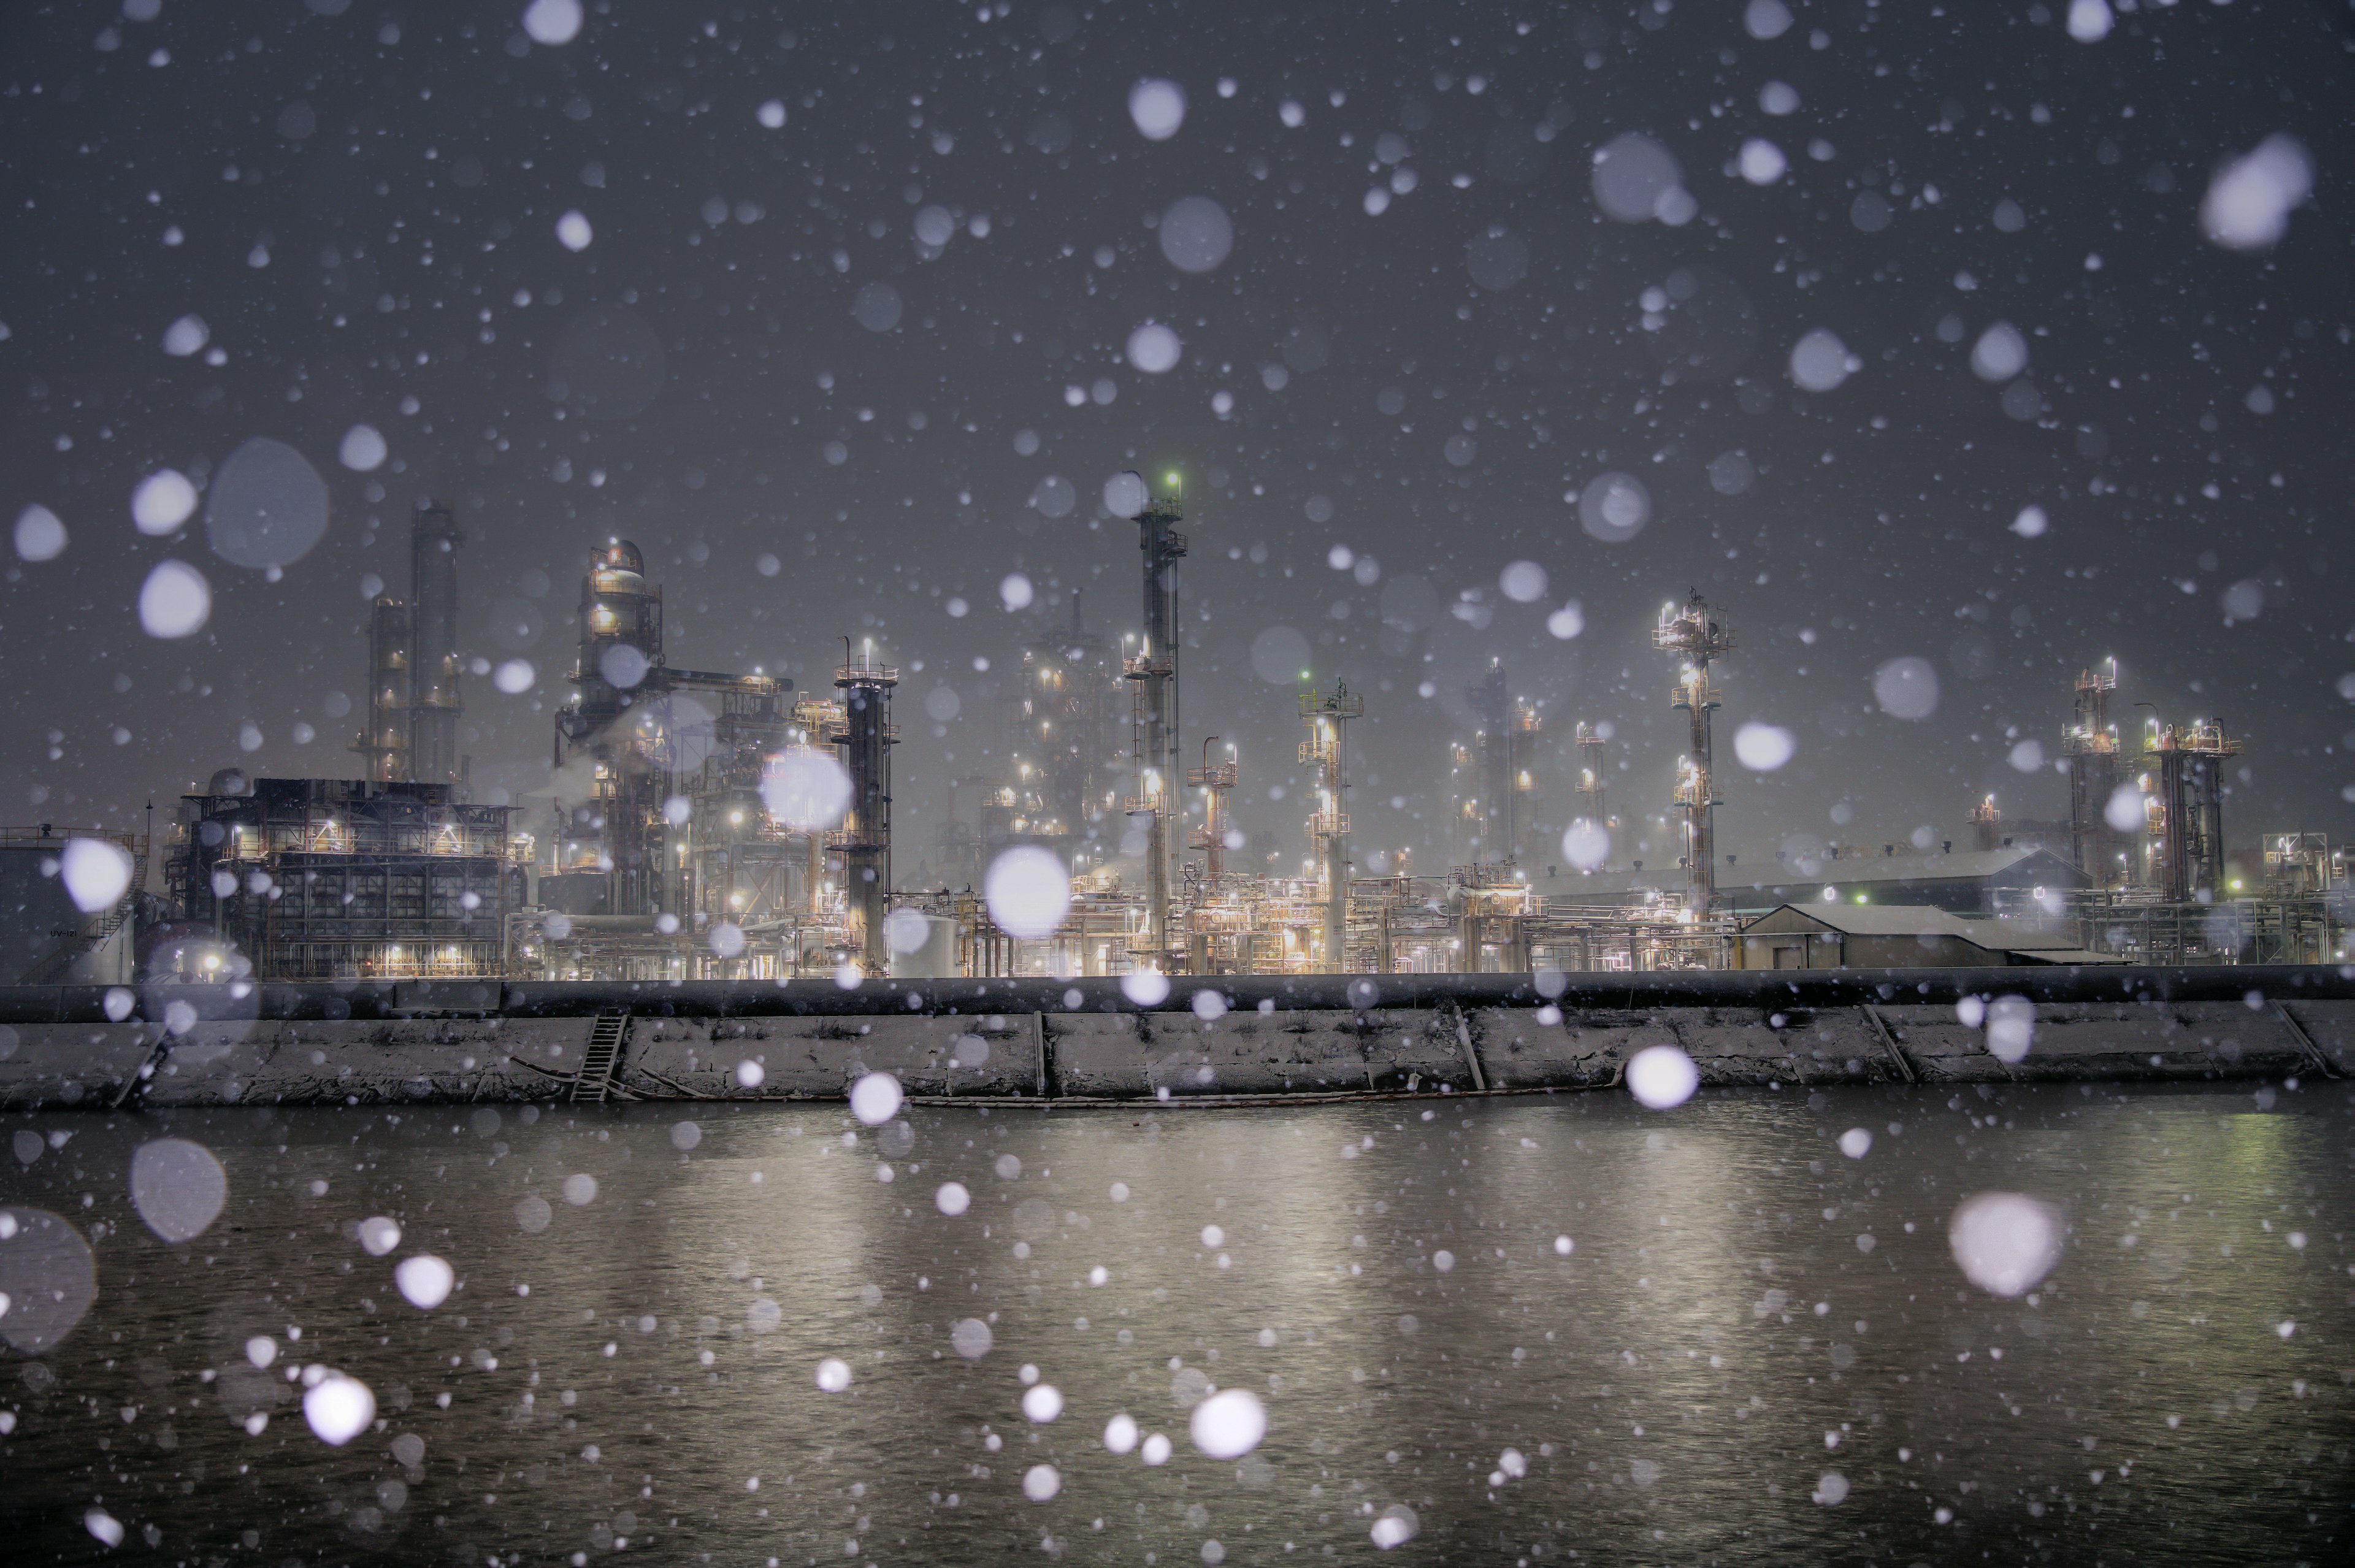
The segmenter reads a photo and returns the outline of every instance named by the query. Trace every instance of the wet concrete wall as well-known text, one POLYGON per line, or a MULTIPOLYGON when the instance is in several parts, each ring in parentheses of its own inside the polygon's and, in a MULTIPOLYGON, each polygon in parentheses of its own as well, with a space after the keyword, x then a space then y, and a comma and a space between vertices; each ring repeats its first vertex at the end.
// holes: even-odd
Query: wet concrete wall
POLYGON ((1838 972, 1800 984, 1750 976, 1572 977, 1540 987, 1529 976, 1318 976, 1310 981, 1191 980, 1147 1006, 1103 983, 931 982, 847 991, 776 986, 598 987, 468 986, 401 987, 51 989, 0 992, 0 1106, 16 1107, 511 1101, 571 1098, 600 1014, 626 1018, 609 1098, 837 1099, 868 1072, 891 1072, 912 1097, 1103 1103, 1149 1099, 1212 1104, 1239 1097, 1552 1091, 1613 1086, 1635 1053, 1659 1044, 1686 1051, 1707 1084, 2206 1080, 2355 1072, 2355 976, 2334 969, 2088 970, 2075 982, 2020 971, 1838 972), (1981 1010, 1995 997, 2025 1023, 2025 1053, 1993 1050, 1981 1010))

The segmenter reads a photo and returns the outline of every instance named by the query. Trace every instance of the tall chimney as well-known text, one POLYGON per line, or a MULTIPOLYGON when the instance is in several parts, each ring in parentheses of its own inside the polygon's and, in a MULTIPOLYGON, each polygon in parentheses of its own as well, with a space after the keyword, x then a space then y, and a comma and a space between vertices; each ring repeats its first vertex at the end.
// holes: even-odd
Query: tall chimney
POLYGON ((409 728, 409 776, 416 782, 456 786, 461 783, 458 736, 462 704, 459 685, 460 667, 457 650, 457 550, 462 537, 449 505, 430 499, 421 502, 413 518, 411 543, 412 589, 410 608, 409 728))

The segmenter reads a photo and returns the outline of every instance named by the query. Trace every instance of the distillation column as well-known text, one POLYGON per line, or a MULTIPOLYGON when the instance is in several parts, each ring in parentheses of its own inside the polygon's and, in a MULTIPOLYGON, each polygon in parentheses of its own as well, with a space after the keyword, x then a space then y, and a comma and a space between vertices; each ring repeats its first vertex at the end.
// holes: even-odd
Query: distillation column
POLYGON ((457 749, 462 706, 459 685, 460 666, 457 649, 457 551, 462 537, 449 505, 429 499, 419 506, 412 521, 411 551, 412 592, 410 608, 408 777, 421 783, 460 784, 464 769, 457 749))
POLYGON ((379 782, 409 782, 409 718, 410 621, 408 605, 400 599, 380 595, 372 602, 369 624, 369 656, 367 728, 350 749, 366 759, 368 779, 379 782))
POLYGON ((2199 719, 2186 731, 2154 725, 2147 750, 2158 778, 2158 812, 2155 823, 2159 837, 2156 880, 2169 903, 2213 902, 2223 884, 2222 775, 2224 760, 2240 752, 2241 743, 2227 738, 2218 721, 2199 719))
POLYGON ((890 695, 899 677, 898 669, 873 664, 871 645, 836 670, 834 685, 843 692, 841 721, 835 737, 850 784, 850 806, 840 829, 828 837, 841 857, 850 923, 860 968, 870 976, 887 973, 889 954, 884 927, 890 883, 890 749, 898 737, 889 720, 890 695))
POLYGON ((1127 806, 1132 816, 1144 815, 1146 841, 1147 956, 1156 968, 1169 967, 1171 897, 1178 877, 1179 837, 1170 831, 1170 817, 1182 769, 1178 748, 1179 582, 1177 562, 1187 554, 1187 539, 1174 528, 1183 517, 1176 496, 1153 498, 1136 517, 1140 533, 1143 629, 1137 653, 1126 661, 1125 677, 1136 683, 1133 723, 1136 789, 1127 806))
POLYGON ((1708 678, 1710 662, 1736 646, 1732 627, 1710 611, 1696 590, 1680 609, 1673 603, 1664 607, 1655 635, 1655 647, 1678 655, 1682 662, 1671 706, 1688 711, 1690 722, 1689 749, 1679 763, 1675 800, 1685 818, 1684 837, 1688 875, 1687 908, 1696 921, 1709 916, 1714 902, 1713 806, 1722 802, 1714 795, 1710 713, 1721 704, 1708 678))
POLYGON ((1582 721, 1577 726, 1574 739, 1581 765, 1577 789, 1581 818, 1597 827, 1607 826, 1605 785, 1602 757, 1604 738, 1596 728, 1582 721))
POLYGON ((1346 806, 1345 723, 1364 714, 1363 697, 1348 691, 1345 684, 1337 679, 1332 692, 1302 692, 1298 707, 1307 733, 1299 745, 1299 761, 1318 770, 1316 807, 1307 824, 1325 893, 1323 971, 1347 972, 1349 820, 1346 806))
POLYGON ((2115 887, 2127 880, 2127 870, 2118 847, 2124 837, 2109 826, 2105 813, 2119 784, 2119 739, 2108 717, 2108 698, 2117 686, 2116 662, 2113 656, 2097 668, 2082 672, 2076 678, 2073 719, 2062 741, 2069 773, 2072 859, 2095 890, 2115 887))
POLYGON ((1475 861, 1503 865, 1516 860, 1514 738, 1516 716, 1501 663, 1494 658, 1482 679, 1467 687, 1466 699, 1483 721, 1479 740, 1480 845, 1475 861))
POLYGON ((1231 827, 1231 795, 1239 784, 1239 765, 1232 744, 1228 747, 1225 761, 1213 763, 1210 750, 1220 737, 1209 736, 1204 742, 1202 765, 1187 773, 1188 786, 1205 790, 1205 826, 1189 833, 1190 845, 1204 851, 1204 882, 1214 887, 1224 873, 1223 858, 1227 846, 1226 837, 1231 827))

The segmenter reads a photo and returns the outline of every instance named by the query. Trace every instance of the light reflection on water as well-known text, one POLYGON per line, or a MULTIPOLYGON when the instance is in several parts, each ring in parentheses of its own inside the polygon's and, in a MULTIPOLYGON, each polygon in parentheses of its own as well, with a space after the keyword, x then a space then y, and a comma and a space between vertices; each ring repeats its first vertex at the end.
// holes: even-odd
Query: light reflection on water
POLYGON ((231 1112, 19 1124, 71 1138, 6 1171, 0 1200, 61 1214, 94 1243, 97 1304, 64 1340, 0 1371, 5 1520, 46 1552, 87 1553, 92 1505, 180 1554, 553 1562, 615 1549, 731 1563, 998 1561, 1016 1549, 1127 1563, 1367 1555, 1383 1509, 1411 1507, 1422 1529, 1400 1558, 1474 1553, 1526 1562, 2151 1557, 2170 1562, 2341 1561, 2350 1478, 2348 1094, 2337 1084, 2259 1107, 2248 1093, 2038 1089, 1708 1094, 1665 1116, 1612 1096, 1124 1113, 911 1107, 906 1125, 858 1129, 843 1107, 696 1107, 699 1140, 676 1135, 680 1107, 602 1111, 231 1112), (2009 1303, 1970 1287, 1948 1256, 1945 1221, 1964 1196, 2021 1190, 2058 1207, 2070 1238, 2043 1289, 2009 1303), (228 1171, 228 1208, 195 1243, 166 1246, 129 1203, 131 1151, 166 1134, 210 1147, 228 1171), (286 1368, 336 1366, 375 1389, 382 1427, 335 1450, 312 1435, 286 1368), (1187 1441, 1188 1403, 1213 1386, 1252 1389, 1270 1411, 1267 1440, 1241 1462, 1211 1463, 1187 1441), (403 1303, 391 1270, 420 1251, 448 1258, 463 1285, 437 1312, 403 1303), (1120 1411, 1176 1443, 1165 1468, 1104 1451, 1104 1423, 1120 1411), (1067 1401, 1051 1425, 1023 1419, 1026 1363, 1067 1401), (383 1213, 406 1232, 390 1256, 371 1256, 356 1226, 383 1213), (951 1344, 959 1319, 988 1322, 992 1348, 972 1361, 951 1344), (1043 1463, 1061 1477, 1051 1502, 1025 1500, 1022 1476, 1043 1463), (950 1179, 971 1189, 971 1211, 947 1218, 932 1197, 950 1179), (847 1391, 817 1387, 826 1358, 850 1369, 847 1391), (1855 1125, 1875 1136, 1860 1161, 1836 1141, 1855 1125), (250 1365, 253 1337, 278 1340, 278 1365, 250 1365))

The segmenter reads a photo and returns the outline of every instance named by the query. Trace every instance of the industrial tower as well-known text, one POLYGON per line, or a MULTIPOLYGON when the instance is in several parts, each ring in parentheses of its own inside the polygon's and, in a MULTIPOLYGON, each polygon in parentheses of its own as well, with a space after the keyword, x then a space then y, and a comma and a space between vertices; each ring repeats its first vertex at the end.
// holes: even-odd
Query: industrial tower
POLYGON ((1347 971, 1348 872, 1345 722, 1364 714, 1364 699, 1337 679, 1331 693, 1310 690, 1300 694, 1299 709, 1307 733, 1299 745, 1299 762, 1317 768, 1316 807, 1309 818, 1308 828, 1325 896, 1323 963, 1327 973, 1347 971))
POLYGON ((1696 590, 1680 610, 1673 602, 1664 606, 1655 634, 1655 646, 1680 656, 1680 672, 1671 705, 1689 713, 1690 723, 1689 751, 1679 762, 1675 800, 1684 816, 1684 864, 1688 871, 1687 907, 1693 920, 1707 918, 1714 902, 1713 806, 1722 802, 1714 795, 1710 713, 1720 706, 1717 690, 1709 685, 1709 664, 1737 645, 1732 626, 1711 612, 1696 590))
POLYGON ((1190 847, 1204 850, 1204 883, 1214 888, 1224 873, 1223 855, 1226 849, 1226 837, 1231 827, 1231 795, 1239 784, 1239 764, 1233 746, 1229 744, 1224 761, 1212 762, 1211 748, 1220 738, 1214 735, 1204 740, 1202 766, 1187 771, 1187 785, 1205 791, 1205 825, 1188 834, 1190 847))
POLYGON ((890 956, 884 928, 890 881, 890 750, 898 735, 889 718, 890 694, 899 680, 898 669, 873 663, 871 643, 859 650, 853 663, 849 638, 846 637, 846 662, 836 669, 833 685, 844 693, 837 731, 827 738, 837 745, 850 783, 849 809, 840 827, 828 835, 828 846, 840 855, 851 930, 861 970, 871 976, 887 973, 890 956))
POLYGON ((2081 672, 2075 680, 2073 719, 2062 740, 2069 773, 2072 859, 2095 890, 2118 886, 2126 880, 2127 868, 2120 846, 2123 837, 2108 825, 2105 812, 2119 783, 2119 738, 2108 716, 2109 696, 2117 687, 2116 660, 2112 656, 2096 668, 2081 672))
POLYGON ((1594 727, 1582 721, 1576 727, 1575 741, 1580 764, 1577 790, 1580 818, 1599 827, 1607 827, 1606 792, 1602 759, 1604 738, 1594 727))
POLYGON ((447 503, 428 499, 420 502, 411 519, 410 599, 377 596, 370 608, 367 728, 350 749, 367 760, 367 776, 373 781, 463 784, 467 768, 458 751, 461 663, 457 650, 457 550, 463 537, 447 503))
POLYGON ((1178 780, 1183 775, 1179 747, 1179 560, 1187 555, 1188 540, 1175 527, 1183 516, 1177 495, 1152 498, 1135 518, 1140 531, 1143 629, 1135 653, 1124 661, 1125 677, 1133 682, 1132 736, 1135 789, 1126 805, 1132 821, 1141 816, 1146 842, 1146 924, 1144 956, 1154 969, 1170 969, 1170 916, 1173 891, 1178 880, 1179 837, 1169 830, 1178 780))
POLYGON ((458 751, 462 704, 460 689, 461 663, 457 650, 457 550, 463 538, 448 504, 429 500, 421 504, 413 519, 411 541, 412 595, 410 604, 410 686, 409 776, 416 782, 463 785, 466 769, 458 751))
POLYGON ((2147 780, 2152 791, 2146 815, 2152 840, 2150 879, 2169 903, 2214 902, 2224 883, 2224 848, 2222 807, 2224 761, 2243 749, 2214 720, 2196 720, 2185 730, 2159 724, 2154 716, 2146 741, 2146 761, 2155 777, 2147 780))
POLYGON ((1501 661, 1493 658, 1485 677, 1466 688, 1466 699, 1480 718, 1478 789, 1479 847, 1472 858, 1476 862, 1508 866, 1518 865, 1521 834, 1525 829, 1518 796, 1529 790, 1528 753, 1539 723, 1536 711, 1527 701, 1512 699, 1501 661))

